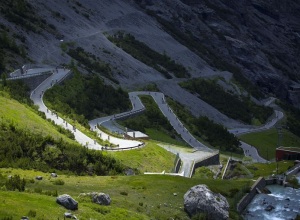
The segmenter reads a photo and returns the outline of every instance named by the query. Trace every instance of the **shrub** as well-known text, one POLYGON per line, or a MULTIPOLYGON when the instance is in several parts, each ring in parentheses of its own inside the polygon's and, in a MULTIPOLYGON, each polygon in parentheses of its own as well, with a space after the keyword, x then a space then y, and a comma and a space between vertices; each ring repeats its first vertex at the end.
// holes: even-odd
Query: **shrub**
POLYGON ((109 208, 104 206, 99 206, 101 207, 93 207, 93 210, 97 212, 102 214, 103 215, 109 214, 110 213, 110 209, 109 208))
POLYGON ((28 214, 26 214, 30 217, 36 217, 36 211, 34 210, 29 210, 28 214))
POLYGON ((5 217, 0 217, 0 220, 13 220, 13 217, 11 216, 3 216, 5 217))
POLYGON ((22 180, 19 175, 15 175, 13 176, 6 181, 5 185, 7 190, 13 191, 17 190, 21 192, 23 192, 25 189, 26 182, 24 178, 22 180))
POLYGON ((128 192, 122 191, 121 190, 120 194, 126 196, 128 195, 128 192))
POLYGON ((177 63, 165 54, 161 54, 153 50, 145 44, 135 39, 135 37, 130 34, 126 34, 119 32, 113 36, 109 36, 108 39, 114 43, 114 44, 133 56, 135 58, 148 65, 152 67, 164 75, 168 79, 172 78, 169 72, 173 73, 176 77, 181 78, 190 77, 190 75, 186 68, 182 65, 177 63))
POLYGON ((55 185, 64 185, 65 183, 63 180, 59 179, 56 180, 52 183, 55 185))
POLYGON ((39 188, 34 188, 34 192, 37 193, 41 194, 42 192, 42 188, 41 188, 37 187, 39 188))

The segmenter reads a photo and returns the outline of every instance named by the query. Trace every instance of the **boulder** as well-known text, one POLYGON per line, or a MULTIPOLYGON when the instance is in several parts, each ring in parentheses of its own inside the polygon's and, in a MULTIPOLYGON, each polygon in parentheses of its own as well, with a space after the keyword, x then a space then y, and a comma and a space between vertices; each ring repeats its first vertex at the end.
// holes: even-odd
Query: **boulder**
POLYGON ((127 169, 126 171, 125 169, 125 173, 128 177, 129 176, 135 175, 135 173, 133 169, 127 169))
POLYGON ((69 210, 77 210, 78 208, 78 202, 77 202, 70 196, 66 194, 64 194, 57 197, 56 202, 64 207, 69 210))
POLYGON ((198 213, 205 213, 212 219, 228 219, 229 217, 229 205, 225 197, 220 194, 216 193, 213 192, 208 189, 206 185, 196 185, 187 191, 184 196, 184 206, 185 210, 191 217, 197 214, 198 213))
POLYGON ((35 179, 38 180, 42 180, 44 178, 41 176, 36 176, 35 179))
POLYGON ((56 177, 59 176, 55 173, 51 173, 51 177, 56 177))
POLYGON ((92 201, 97 204, 104 205, 110 205, 111 201, 110 196, 108 194, 102 193, 94 193, 92 196, 92 201))

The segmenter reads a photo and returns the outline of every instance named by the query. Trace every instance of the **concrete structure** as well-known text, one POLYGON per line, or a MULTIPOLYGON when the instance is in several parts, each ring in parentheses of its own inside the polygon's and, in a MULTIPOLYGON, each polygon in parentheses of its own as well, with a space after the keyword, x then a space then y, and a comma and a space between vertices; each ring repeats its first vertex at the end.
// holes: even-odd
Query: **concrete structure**
POLYGON ((124 137, 127 139, 141 139, 148 140, 149 138, 149 136, 139 131, 134 131, 130 132, 124 133, 124 137))
POLYGON ((254 183, 250 189, 249 193, 246 194, 240 201, 237 205, 237 211, 240 213, 242 213, 244 209, 245 209, 255 196, 257 193, 257 191, 261 191, 266 185, 266 181, 263 177, 259 177, 255 183, 254 183))
POLYGON ((276 159, 277 161, 286 160, 300 160, 300 148, 290 147, 278 147, 276 150, 276 159))
POLYGON ((191 177, 193 173, 194 175, 195 169, 196 169, 202 166, 218 165, 220 164, 219 157, 219 152, 217 151, 218 152, 210 153, 212 154, 208 156, 205 158, 200 159, 202 160, 194 161, 192 168, 192 171, 190 173, 190 177, 191 177))
POLYGON ((290 177, 297 174, 298 172, 299 174, 300 168, 300 164, 296 164, 295 166, 291 168, 287 171, 285 173, 285 177, 289 178, 290 177))

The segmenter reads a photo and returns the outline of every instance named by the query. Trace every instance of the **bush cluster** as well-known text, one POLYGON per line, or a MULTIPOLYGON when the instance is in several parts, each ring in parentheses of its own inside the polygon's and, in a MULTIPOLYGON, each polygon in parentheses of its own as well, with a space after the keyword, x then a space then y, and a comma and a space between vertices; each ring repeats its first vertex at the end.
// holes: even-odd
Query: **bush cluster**
POLYGON ((88 174, 92 175, 94 174, 99 175, 118 174, 123 172, 124 167, 117 161, 113 158, 108 156, 104 156, 101 151, 91 150, 78 145, 65 142, 62 140, 55 140, 49 136, 44 137, 40 134, 34 134, 27 130, 22 130, 12 123, 0 122, 0 167, 10 167, 28 169, 36 169, 45 172, 49 172, 50 169, 54 169, 64 171, 69 171, 81 175, 88 174))
MULTIPOLYGON (((83 48, 79 47, 78 47, 74 49, 72 48, 68 48, 67 53, 70 56, 85 66, 87 70, 98 73, 103 74, 103 75, 117 84, 119 84, 119 82, 113 77, 111 68, 109 64, 102 61, 101 61, 99 57, 97 57, 93 54, 84 50, 83 48)), ((63 45, 65 46, 65 47, 70 45, 67 44, 63 45)))
POLYGON ((88 120, 94 119, 105 115, 109 115, 125 111, 130 108, 130 102, 127 93, 120 88, 116 90, 111 86, 105 85, 101 79, 96 75, 83 75, 75 70, 72 78, 63 82, 62 84, 56 85, 51 89, 45 92, 44 100, 49 108, 61 113, 71 118, 88 127, 88 120))
POLYGON ((137 131, 145 132, 147 128, 153 128, 157 130, 167 132, 169 135, 174 137, 173 130, 173 128, 169 122, 161 112, 152 98, 152 97, 145 96, 141 96, 141 100, 146 108, 145 112, 142 114, 133 118, 129 118, 125 120, 120 122, 123 126, 128 127, 134 130, 139 130, 137 131))
POLYGON ((57 34, 57 32, 55 26, 51 24, 48 24, 46 20, 40 17, 35 11, 33 7, 28 1, 24 0, 4 0, 6 1, 1 1, 0 5, 0 9, 1 13, 7 20, 20 26, 28 31, 31 31, 36 33, 40 33, 42 29, 44 29, 50 32, 50 33, 57 34))
POLYGON ((122 49, 137 59, 160 72, 168 79, 173 77, 168 73, 173 73, 176 77, 181 78, 189 77, 190 75, 185 67, 181 64, 177 63, 165 54, 161 54, 153 50, 145 44, 135 39, 135 37, 130 34, 126 34, 119 32, 113 36, 109 36, 108 39, 122 49))
POLYGON ((206 117, 199 117, 197 118, 193 116, 189 111, 185 109, 185 107, 180 104, 169 98, 167 98, 168 103, 180 120, 184 123, 186 128, 194 135, 208 142, 210 145, 223 151, 236 152, 234 153, 242 154, 243 152, 239 145, 240 145, 239 140, 235 136, 228 132, 226 128, 221 125, 217 124, 210 120, 206 117))
POLYGON ((284 109, 287 116, 287 129, 293 133, 294 134, 298 136, 300 135, 300 110, 287 103, 280 102, 280 107, 282 107, 284 109))
POLYGON ((19 190, 17 191, 23 192, 25 189, 26 182, 24 178, 21 179, 19 175, 15 175, 10 177, 9 177, 5 184, 6 189, 12 191, 19 190))
POLYGON ((187 81, 180 84, 180 85, 191 92, 199 94, 200 98, 206 102, 210 104, 229 117, 234 119, 239 120, 248 124, 250 124, 254 118, 257 119, 262 123, 266 122, 266 120, 270 117, 273 112, 272 108, 258 105, 253 102, 249 99, 244 97, 240 97, 229 93, 224 91, 215 81, 211 81, 200 79, 192 79, 194 80, 187 81))

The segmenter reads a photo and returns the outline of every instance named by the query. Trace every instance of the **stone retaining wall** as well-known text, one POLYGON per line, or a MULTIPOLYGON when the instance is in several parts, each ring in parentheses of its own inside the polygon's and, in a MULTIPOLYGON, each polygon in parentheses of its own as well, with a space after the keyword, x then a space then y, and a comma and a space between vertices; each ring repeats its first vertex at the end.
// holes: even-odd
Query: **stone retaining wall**
POLYGON ((220 163, 219 158, 219 152, 203 160, 199 161, 195 161, 194 166, 192 172, 194 175, 195 169, 196 169, 202 166, 217 165, 221 164, 220 163))
POLYGON ((287 178, 288 178, 296 174, 300 171, 300 164, 298 164, 296 165, 288 170, 288 171, 285 172, 287 178))
POLYGON ((237 211, 240 213, 242 213, 244 209, 245 209, 255 196, 257 193, 257 189, 260 190, 262 190, 266 185, 266 181, 263 177, 259 177, 255 183, 254 183, 250 189, 250 192, 245 195, 240 201, 237 205, 237 211))
POLYGON ((176 164, 174 168, 174 172, 177 173, 180 171, 181 163, 182 162, 180 158, 178 158, 178 161, 177 159, 176 164))
POLYGON ((32 90, 36 88, 38 86, 53 73, 49 72, 49 74, 45 74, 32 77, 19 79, 22 81, 31 89, 29 90, 32 90))

